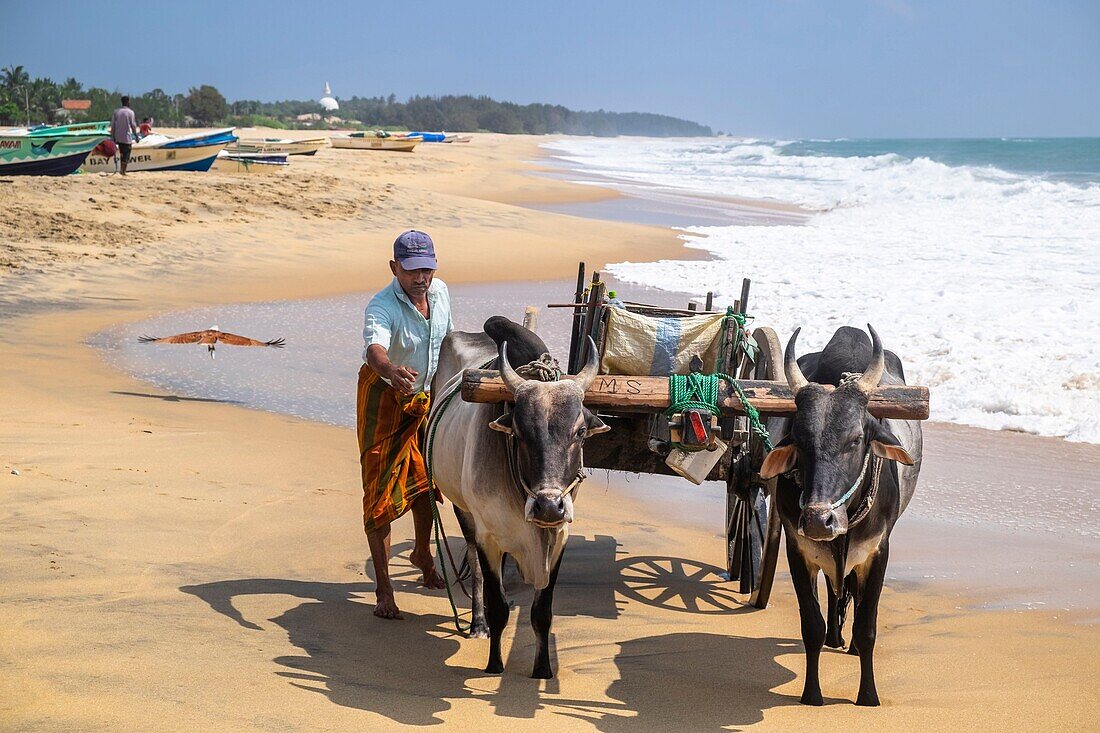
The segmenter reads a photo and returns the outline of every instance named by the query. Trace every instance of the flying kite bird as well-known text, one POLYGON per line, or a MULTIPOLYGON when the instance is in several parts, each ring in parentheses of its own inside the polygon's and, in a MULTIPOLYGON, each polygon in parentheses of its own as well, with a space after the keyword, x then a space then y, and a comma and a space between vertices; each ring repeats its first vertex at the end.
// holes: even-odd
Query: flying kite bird
POLYGON ((184 333, 168 337, 159 338, 148 336, 139 336, 138 341, 142 343, 197 344, 206 344, 211 358, 215 357, 215 344, 219 342, 229 345, 238 346, 254 346, 283 348, 286 341, 282 338, 266 341, 261 341, 221 331, 215 325, 206 330, 184 333))

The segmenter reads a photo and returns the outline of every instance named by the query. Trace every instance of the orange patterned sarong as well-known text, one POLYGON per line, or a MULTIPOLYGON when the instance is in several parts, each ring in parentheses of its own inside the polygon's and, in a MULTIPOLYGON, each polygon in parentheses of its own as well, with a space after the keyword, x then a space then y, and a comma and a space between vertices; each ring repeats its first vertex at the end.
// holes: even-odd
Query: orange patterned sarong
POLYGON ((426 420, 429 405, 425 395, 406 397, 401 395, 377 375, 366 363, 359 371, 357 395, 357 429, 363 488, 364 529, 368 533, 391 522, 409 510, 414 499, 430 489, 425 462, 420 447, 421 429, 426 420))

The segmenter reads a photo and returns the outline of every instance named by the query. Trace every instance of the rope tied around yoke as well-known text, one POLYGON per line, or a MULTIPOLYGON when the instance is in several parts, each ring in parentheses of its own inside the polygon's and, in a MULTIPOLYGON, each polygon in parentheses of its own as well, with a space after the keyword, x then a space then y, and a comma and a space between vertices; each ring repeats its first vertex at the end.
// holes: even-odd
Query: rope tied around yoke
POLYGON ((527 364, 515 368, 516 373, 525 378, 545 382, 552 382, 559 381, 562 373, 557 360, 552 358, 548 352, 544 352, 535 360, 527 364))

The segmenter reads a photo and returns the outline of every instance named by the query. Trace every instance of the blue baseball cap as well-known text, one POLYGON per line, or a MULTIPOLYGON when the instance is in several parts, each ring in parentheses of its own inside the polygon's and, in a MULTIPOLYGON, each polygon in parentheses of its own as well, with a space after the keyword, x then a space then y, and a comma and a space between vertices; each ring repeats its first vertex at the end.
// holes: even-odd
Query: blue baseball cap
POLYGON ((435 255, 434 245, 429 235, 421 231, 415 230, 408 230, 398 236, 394 243, 394 258, 405 270, 428 269, 437 270, 438 264, 435 255))

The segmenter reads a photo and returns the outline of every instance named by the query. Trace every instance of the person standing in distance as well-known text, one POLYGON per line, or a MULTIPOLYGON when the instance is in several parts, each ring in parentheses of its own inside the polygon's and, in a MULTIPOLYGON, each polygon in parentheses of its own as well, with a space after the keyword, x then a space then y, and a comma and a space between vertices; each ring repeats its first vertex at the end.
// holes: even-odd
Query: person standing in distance
POLYGON ((120 160, 120 171, 122 175, 126 175, 131 153, 132 145, 138 134, 138 127, 134 111, 129 106, 130 100, 127 95, 123 95, 120 100, 122 106, 114 111, 110 127, 111 138, 118 148, 120 160))
POLYGON ((390 267, 394 277, 390 284, 371 299, 364 316, 364 363, 359 371, 357 395, 357 433, 362 473, 364 524, 376 577, 376 617, 401 620, 388 570, 392 521, 412 510, 415 540, 410 560, 423 574, 423 583, 427 588, 442 589, 446 584, 436 571, 429 543, 433 519, 427 471, 421 444, 423 427, 428 413, 430 384, 436 370, 443 338, 453 329, 449 293, 443 281, 435 277, 438 266, 432 239, 422 231, 408 230, 395 239, 390 267))

